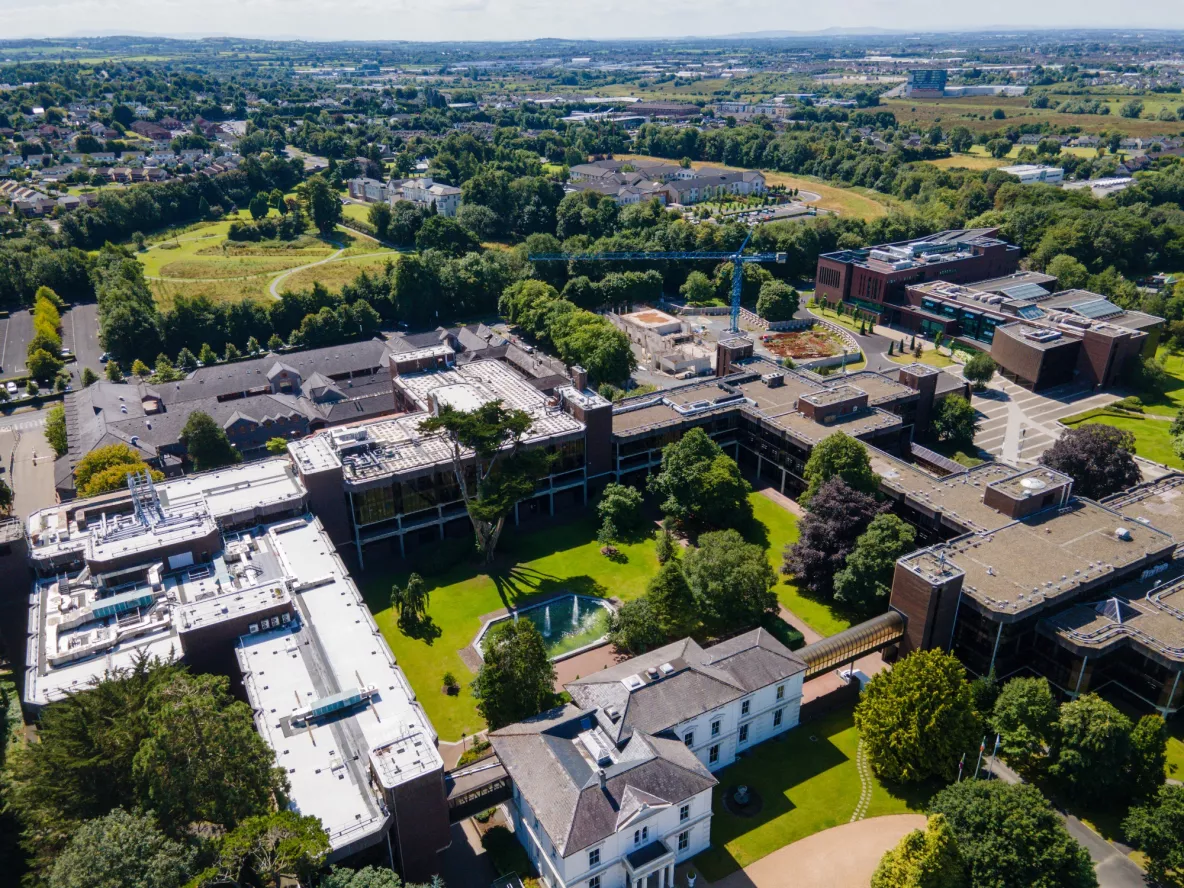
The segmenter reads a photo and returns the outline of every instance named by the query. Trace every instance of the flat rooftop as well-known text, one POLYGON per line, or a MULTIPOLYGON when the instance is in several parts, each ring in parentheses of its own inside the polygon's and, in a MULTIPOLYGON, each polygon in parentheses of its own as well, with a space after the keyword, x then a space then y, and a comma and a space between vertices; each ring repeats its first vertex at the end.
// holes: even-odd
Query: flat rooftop
POLYGON ((308 517, 271 526, 266 535, 286 573, 299 579, 292 589, 299 619, 284 627, 241 637, 237 654, 258 728, 273 749, 292 786, 292 800, 302 813, 320 817, 336 850, 385 829, 388 816, 370 785, 370 767, 384 786, 390 788, 443 767, 433 729, 342 562, 316 519, 308 517), (363 702, 305 722, 292 716, 315 701, 367 687, 374 690, 363 702))
POLYGON ((1142 597, 1124 598, 1121 589, 1109 598, 1072 607, 1043 621, 1041 629, 1072 650, 1087 656, 1099 655, 1128 644, 1164 664, 1177 668, 1184 663, 1184 580, 1179 580, 1148 592, 1142 597))
POLYGON ((420 412, 379 420, 353 427, 364 433, 355 447, 339 450, 334 447, 332 434, 318 434, 289 444, 289 452, 304 472, 312 472, 343 467, 345 480, 356 483, 369 482, 452 463, 452 447, 442 435, 425 435, 417 429, 436 404, 452 406, 460 410, 469 410, 494 400, 501 400, 505 406, 529 413, 534 421, 523 442, 530 444, 582 434, 585 425, 561 409, 557 400, 547 397, 501 360, 480 360, 443 369, 428 370, 395 377, 395 386, 418 407, 420 412))
POLYGON ((1107 499, 1103 504, 1128 518, 1152 526, 1171 534, 1175 539, 1184 541, 1184 474, 1171 474, 1150 483, 1107 499))
POLYGON ((995 613, 1019 615, 1080 597, 1088 588, 1106 583, 1141 562, 1173 551, 1176 543, 1167 533, 1123 516, 1103 506, 1082 499, 1065 506, 1052 508, 993 530, 972 533, 903 557, 899 563, 928 581, 938 582, 951 577, 951 570, 964 574, 962 591, 981 605, 995 613))
POLYGON ((826 254, 822 258, 843 262, 884 272, 896 271, 929 265, 942 264, 969 259, 976 254, 975 248, 1006 244, 993 236, 996 228, 950 230, 914 240, 873 246, 857 250, 842 250, 826 254))
POLYGON ((902 424, 899 417, 876 406, 917 395, 913 389, 889 377, 874 372, 862 371, 828 379, 785 368, 761 358, 743 361, 741 371, 725 378, 699 381, 662 392, 623 401, 613 409, 613 432, 615 436, 646 435, 666 426, 674 426, 706 414, 744 410, 808 444, 816 443, 838 429, 854 436, 889 429, 902 424), (797 405, 799 399, 807 396, 823 400, 851 397, 855 391, 868 393, 869 408, 836 418, 834 422, 821 424, 801 413, 797 405), (777 375, 780 384, 769 385, 762 377, 768 374, 777 375))
POLYGON ((100 547, 105 555, 115 553, 120 546, 129 554, 138 551, 148 552, 160 545, 166 536, 183 538, 186 533, 196 536, 209 532, 213 524, 234 524, 251 517, 289 508, 305 496, 306 491, 288 459, 276 458, 242 464, 156 483, 155 488, 164 514, 178 521, 154 531, 144 528, 136 529, 130 525, 130 494, 125 490, 95 498, 65 502, 30 513, 26 523, 33 559, 73 551, 82 551, 89 546, 100 547), (86 513, 86 528, 79 526, 78 513, 86 513))

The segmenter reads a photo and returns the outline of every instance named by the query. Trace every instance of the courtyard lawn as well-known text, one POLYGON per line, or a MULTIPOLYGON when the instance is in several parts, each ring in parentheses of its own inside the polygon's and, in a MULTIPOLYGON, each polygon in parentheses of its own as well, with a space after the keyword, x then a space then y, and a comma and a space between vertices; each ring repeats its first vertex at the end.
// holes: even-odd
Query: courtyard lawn
POLYGON ((1067 417, 1060 421, 1070 427, 1090 423, 1099 423, 1113 426, 1134 433, 1136 454, 1147 459, 1175 468, 1184 468, 1184 463, 1174 452, 1170 435, 1170 423, 1167 418, 1128 413, 1110 408, 1102 408, 1067 417))
POLYGON ((1168 729, 1170 735, 1167 747, 1167 760, 1166 769, 1168 777, 1177 780, 1184 780, 1184 720, 1176 718, 1167 722, 1168 729))
POLYGON ((1154 414, 1174 417, 1177 412, 1184 407, 1184 354, 1174 354, 1162 347, 1157 353, 1157 357, 1162 363, 1169 377, 1166 387, 1160 392, 1137 392, 1143 402, 1146 412, 1154 414))
MULTIPOLYGON (((713 792, 712 847, 694 858, 693 865, 712 883, 795 841, 849 821, 859 804, 862 785, 856 762, 858 735, 851 710, 841 710, 799 727, 752 750, 750 754, 717 774, 720 783, 713 792), (723 805, 723 793, 743 784, 758 792, 763 802, 761 810, 751 818, 732 815, 723 805)), ((919 811, 924 801, 920 792, 915 799, 892 793, 869 772, 871 794, 866 813, 868 817, 919 811)))
POLYGON ((951 366, 955 363, 950 357, 937 351, 927 342, 919 359, 910 352, 903 355, 897 354, 885 355, 889 360, 902 365, 914 363, 919 363, 937 368, 945 368, 951 366))
MULTIPOLYGON (((472 674, 459 654, 472 643, 482 626, 482 617, 506 607, 521 607, 537 597, 563 592, 629 600, 640 596, 658 568, 652 535, 618 544, 620 555, 612 559, 602 556, 595 538, 598 524, 591 508, 577 520, 517 531, 513 526, 504 532, 492 570, 474 561, 467 544, 456 541, 425 551, 417 568, 424 575, 430 592, 428 628, 408 634, 399 626, 389 600, 392 583, 406 584, 409 568, 383 569, 371 556, 368 570, 360 574, 360 584, 373 615, 442 740, 455 741, 485 728, 468 686, 472 674), (442 692, 444 672, 453 672, 462 686, 457 695, 442 692)), ((755 491, 749 495, 756 521, 745 534, 750 541, 768 548, 770 563, 779 571, 783 546, 797 538, 797 517, 755 491)), ((822 632, 827 621, 802 615, 822 632)), ((782 601, 792 586, 779 582, 777 592, 782 601)))

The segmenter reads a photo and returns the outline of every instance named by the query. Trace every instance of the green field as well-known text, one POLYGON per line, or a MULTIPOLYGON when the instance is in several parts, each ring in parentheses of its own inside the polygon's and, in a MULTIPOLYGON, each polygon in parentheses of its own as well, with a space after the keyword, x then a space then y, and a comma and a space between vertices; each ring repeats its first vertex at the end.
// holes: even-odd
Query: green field
MULTIPOLYGON (((861 781, 855 758, 859 740, 850 710, 841 710, 788 732, 781 740, 768 741, 752 750, 750 754, 718 773, 719 783, 713 793, 712 848, 694 858, 694 865, 708 881, 714 882, 793 842, 823 830, 849 822, 860 801, 861 781), (764 806, 754 817, 737 817, 724 808, 722 794, 742 783, 759 793, 764 806)), ((870 780, 870 798, 865 816, 870 817, 922 810, 923 796, 910 797, 895 793, 872 776, 870 780)))
POLYGON ((1070 427, 1091 423, 1109 425, 1132 433, 1135 438, 1135 453, 1142 457, 1175 468, 1184 468, 1184 464, 1174 452, 1169 432, 1170 424, 1167 419, 1128 413, 1114 409, 1102 408, 1064 418, 1061 422, 1070 427))
MULTIPOLYGON (((652 535, 619 544, 620 555, 612 560, 600 554, 595 514, 590 509, 573 522, 553 525, 545 531, 505 531, 492 570, 474 562, 466 547, 427 551, 423 558, 424 566, 444 565, 425 577, 430 590, 430 631, 407 635, 399 625, 389 603, 390 585, 406 583, 407 569, 386 570, 374 565, 362 577, 362 586, 368 605, 436 729, 444 740, 459 740, 462 732, 471 735, 484 727, 468 687, 469 673, 458 652, 472 643, 482 625, 482 617, 507 606, 523 606, 538 597, 563 591, 627 601, 640 596, 658 568, 652 535), (462 691, 453 697, 440 692, 444 672, 451 671, 461 680, 462 691)), ((779 573, 783 547, 797 538, 797 517, 755 491, 749 495, 756 520, 745 536, 767 549, 770 563, 779 573)), ((821 632, 828 634, 849 626, 842 616, 803 598, 780 575, 776 590, 780 601, 821 632)))
POLYGON ((188 226, 151 238, 147 250, 137 255, 158 303, 166 310, 177 296, 205 295, 215 301, 266 300, 272 298, 271 285, 279 276, 294 272, 282 280, 282 289, 305 289, 318 282, 331 289, 338 289, 364 267, 380 267, 386 260, 397 257, 396 253, 357 233, 339 227, 332 241, 308 233, 293 241, 236 242, 226 239, 231 219, 188 226))

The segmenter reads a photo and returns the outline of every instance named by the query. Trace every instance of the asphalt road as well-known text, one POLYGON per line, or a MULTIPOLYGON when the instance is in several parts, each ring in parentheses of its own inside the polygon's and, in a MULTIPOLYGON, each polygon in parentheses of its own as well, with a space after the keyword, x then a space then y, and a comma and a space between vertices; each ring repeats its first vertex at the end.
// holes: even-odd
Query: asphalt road
POLYGON ((104 366, 98 361, 103 351, 98 339, 97 303, 82 303, 75 306, 63 315, 63 346, 71 350, 75 356, 75 361, 69 365, 75 388, 80 387, 82 369, 89 366, 99 377, 103 375, 104 366))
POLYGON ((28 344, 33 334, 32 316, 29 310, 13 311, 7 319, 0 319, 0 379, 23 376, 26 369, 25 362, 28 344))
MULTIPOLYGON (((1147 888, 1143 871, 1120 849, 1100 836, 1074 816, 1059 811, 1069 834, 1085 848, 1094 864, 1100 888, 1147 888)), ((1023 782, 1017 773, 1000 760, 994 760, 992 769, 985 764, 983 768, 1008 784, 1023 782)))
POLYGON ((14 514, 24 517, 36 510, 53 505, 56 500, 54 485, 54 455, 44 436, 45 411, 15 413, 9 416, 0 416, 0 464, 3 470, 3 476, 15 493, 14 514))

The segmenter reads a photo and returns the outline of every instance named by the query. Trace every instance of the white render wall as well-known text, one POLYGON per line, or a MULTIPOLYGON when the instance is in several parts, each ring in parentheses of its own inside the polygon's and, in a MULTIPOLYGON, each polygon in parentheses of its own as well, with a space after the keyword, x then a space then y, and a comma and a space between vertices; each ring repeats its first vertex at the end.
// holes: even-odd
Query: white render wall
POLYGON ((692 751, 709 770, 716 771, 734 762, 738 751, 750 748, 775 735, 796 727, 799 721, 804 672, 782 682, 766 687, 705 714, 678 724, 672 731, 683 740, 693 733, 692 751), (774 712, 782 709, 782 720, 779 726, 773 726, 774 712), (747 739, 742 743, 739 737, 741 725, 748 725, 747 739), (711 748, 719 746, 717 761, 711 762, 711 748), (712 724, 719 721, 719 734, 712 735, 712 724), (777 699, 777 689, 784 686, 783 698, 777 699), (749 703, 749 713, 742 714, 744 701, 749 703))
POLYGON ((681 863, 710 847, 710 834, 712 791, 705 790, 683 803, 654 809, 624 825, 620 831, 602 841, 582 849, 571 849, 566 857, 559 857, 551 839, 536 820, 532 810, 515 785, 513 798, 509 805, 517 836, 544 882, 552 888, 586 888, 589 878, 600 876, 600 888, 627 888, 629 879, 623 857, 635 850, 634 832, 644 826, 648 828, 648 836, 637 848, 661 838, 675 854, 675 864, 681 863), (678 837, 683 832, 688 832, 688 848, 684 851, 678 851, 678 837), (591 867, 589 854, 595 849, 600 849, 600 859, 597 865, 591 867), (680 820, 681 805, 690 806, 686 820, 680 820))

